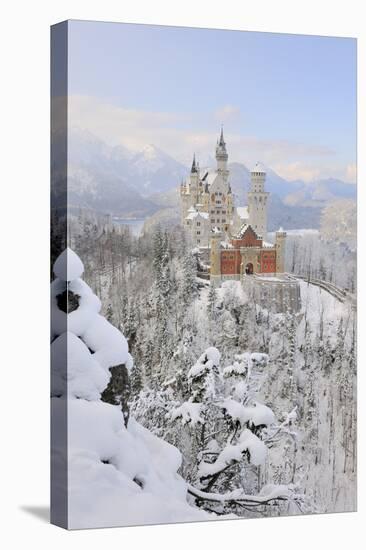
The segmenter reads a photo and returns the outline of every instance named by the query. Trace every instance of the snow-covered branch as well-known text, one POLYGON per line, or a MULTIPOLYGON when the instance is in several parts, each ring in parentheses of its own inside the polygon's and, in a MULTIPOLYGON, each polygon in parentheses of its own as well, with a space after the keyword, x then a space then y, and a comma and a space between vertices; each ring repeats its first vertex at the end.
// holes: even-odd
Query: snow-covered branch
POLYGON ((301 508, 301 504, 303 501, 303 496, 295 493, 293 489, 288 486, 282 485, 272 485, 264 486, 260 493, 256 495, 249 495, 240 490, 236 490, 230 493, 225 494, 215 493, 211 493, 200 490, 190 484, 188 487, 188 493, 199 501, 203 501, 234 505, 244 504, 246 506, 250 506, 255 507, 263 505, 267 505, 274 501, 293 501, 301 508))

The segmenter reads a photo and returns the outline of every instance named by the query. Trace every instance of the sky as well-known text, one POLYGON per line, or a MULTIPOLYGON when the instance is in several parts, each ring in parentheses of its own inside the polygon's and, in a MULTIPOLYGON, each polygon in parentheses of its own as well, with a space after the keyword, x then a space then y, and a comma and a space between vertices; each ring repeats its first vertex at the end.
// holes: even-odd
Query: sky
POLYGON ((87 130, 110 145, 121 145, 132 150, 141 150, 151 143, 188 166, 194 151, 203 165, 213 156, 217 137, 223 124, 230 161, 242 162, 249 167, 259 160, 287 179, 304 179, 308 181, 326 177, 336 177, 352 183, 356 181, 356 39, 310 36, 94 22, 71 21, 69 25, 69 126, 87 130))

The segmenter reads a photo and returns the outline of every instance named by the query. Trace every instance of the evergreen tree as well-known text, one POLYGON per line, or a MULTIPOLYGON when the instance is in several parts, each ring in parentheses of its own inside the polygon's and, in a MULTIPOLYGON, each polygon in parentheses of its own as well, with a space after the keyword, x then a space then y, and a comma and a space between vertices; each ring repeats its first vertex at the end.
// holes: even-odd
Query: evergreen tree
POLYGON ((207 310, 207 314, 210 321, 215 321, 216 315, 216 291, 214 286, 211 282, 209 289, 208 297, 207 310))
POLYGON ((143 387, 142 372, 140 365, 136 364, 134 364, 131 370, 130 377, 130 387, 131 397, 132 399, 137 398, 139 394, 143 387))
POLYGON ((106 319, 112 324, 114 324, 114 317, 113 308, 111 303, 109 303, 107 307, 106 315, 106 319))

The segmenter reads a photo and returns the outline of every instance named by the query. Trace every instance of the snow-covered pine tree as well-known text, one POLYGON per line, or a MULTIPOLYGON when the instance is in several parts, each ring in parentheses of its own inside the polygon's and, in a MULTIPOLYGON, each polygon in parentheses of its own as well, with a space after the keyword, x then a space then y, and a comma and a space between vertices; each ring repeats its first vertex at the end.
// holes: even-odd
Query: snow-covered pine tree
POLYGON ((216 291, 214 286, 211 282, 209 289, 207 301, 207 310, 208 318, 210 322, 214 322, 215 321, 216 313, 216 291))
POLYGON ((184 457, 186 465, 184 471, 191 484, 189 490, 198 505, 219 515, 231 512, 242 515, 244 511, 250 510, 256 513, 273 502, 288 501, 295 502, 300 508, 303 498, 296 493, 291 485, 259 485, 258 468, 265 463, 268 451, 267 445, 273 447, 284 436, 293 435, 291 425, 295 417, 293 413, 286 415, 283 422, 278 424, 271 409, 257 400, 258 382, 262 371, 267 363, 268 358, 265 354, 255 353, 245 353, 237 356, 233 364, 221 369, 219 350, 211 347, 206 350, 188 372, 188 381, 190 389, 190 397, 169 413, 166 417, 175 423, 179 419, 189 434, 190 446, 188 450, 189 455, 184 457))
POLYGON ((131 370, 130 377, 130 399, 134 399, 138 397, 139 394, 143 387, 143 379, 141 366, 137 364, 134 364, 131 370))
POLYGON ((67 501, 67 517, 65 526, 72 529, 113 526, 171 522, 202 520, 207 518, 207 514, 187 505, 187 486, 177 473, 181 460, 178 449, 155 437, 132 418, 126 422, 125 395, 116 395, 125 391, 126 385, 119 385, 116 394, 112 386, 115 372, 125 372, 127 378, 132 363, 125 337, 100 314, 101 302, 81 278, 84 268, 78 256, 71 249, 66 249, 58 258, 54 265, 55 279, 52 284, 52 343, 51 347, 52 365, 51 405, 54 430, 52 446, 53 481, 52 486, 52 504, 57 522, 57 509, 66 495, 67 501), (59 423, 64 417, 65 406, 67 410, 67 447, 59 423), (112 402, 118 397, 119 405, 100 399, 108 387, 111 392, 112 402), (67 489, 64 485, 65 480, 56 476, 67 463, 67 489))
POLYGON ((109 303, 107 307, 106 318, 111 324, 114 324, 114 315, 113 308, 111 303, 109 303))

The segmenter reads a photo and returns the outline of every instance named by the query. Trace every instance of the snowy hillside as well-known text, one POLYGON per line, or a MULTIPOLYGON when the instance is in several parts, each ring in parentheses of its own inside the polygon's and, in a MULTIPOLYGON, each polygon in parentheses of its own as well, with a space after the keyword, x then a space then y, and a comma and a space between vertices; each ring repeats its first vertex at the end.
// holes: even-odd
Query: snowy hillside
MULTIPOLYGON (((62 427, 56 425, 64 419, 65 399, 67 406, 68 438, 67 454, 68 468, 68 527, 72 529, 198 520, 207 519, 207 514, 190 506, 187 501, 187 485, 177 473, 181 463, 181 457, 178 450, 154 436, 132 419, 126 422, 126 409, 106 401, 104 393, 109 387, 116 370, 131 369, 132 363, 125 337, 100 314, 101 303, 81 277, 84 268, 79 258, 68 248, 57 260, 54 267, 56 277, 52 284, 52 412, 54 435, 62 433, 62 427), (77 302, 77 307, 67 314, 61 304, 61 296, 66 292, 71 303, 77 302), (62 358, 67 349, 67 371, 62 358), (64 332, 67 318, 68 332, 64 332)), ((53 447, 53 459, 54 475, 62 471, 61 463, 65 460, 64 440, 59 439, 53 447)), ((62 478, 57 482, 57 476, 53 486, 53 513, 56 518, 59 510, 62 506, 62 478)))
MULTIPOLYGON (((76 239, 78 250, 84 261, 86 280, 102 299, 104 313, 112 324, 121 328, 127 339, 134 363, 130 373, 131 391, 128 404, 131 415, 150 432, 179 449, 183 460, 179 472, 186 482, 189 501, 217 517, 233 514, 237 517, 253 517, 355 509, 356 485, 356 314, 351 293, 341 301, 317 286, 301 282, 302 310, 298 313, 273 314, 255 305, 239 282, 226 282, 217 290, 196 276, 196 257, 191 252, 183 230, 178 227, 168 233, 154 227, 140 242, 128 232, 104 234, 95 250, 89 246, 90 240, 76 239)), ((305 239, 303 248, 294 249, 296 267, 307 269, 311 258, 312 277, 335 273, 341 260, 333 248, 322 247, 315 251, 312 239, 319 240, 317 234, 295 236, 305 239)), ((347 271, 347 285, 352 286, 352 271, 347 271)))

